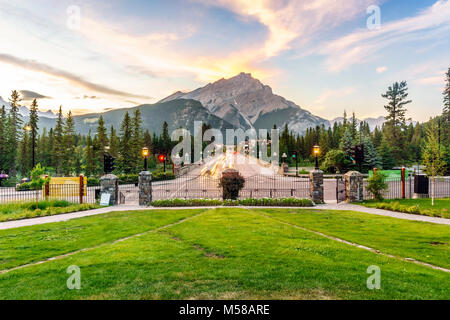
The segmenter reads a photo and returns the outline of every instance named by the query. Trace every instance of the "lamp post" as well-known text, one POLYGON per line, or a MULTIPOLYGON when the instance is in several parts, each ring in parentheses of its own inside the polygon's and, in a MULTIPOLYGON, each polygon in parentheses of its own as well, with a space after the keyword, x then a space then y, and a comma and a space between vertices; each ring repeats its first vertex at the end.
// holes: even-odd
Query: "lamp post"
POLYGON ((320 147, 319 145, 315 145, 313 148, 313 152, 315 157, 315 169, 317 170, 319 169, 318 160, 318 156, 320 152, 320 147))
POLYGON ((144 159, 144 171, 148 171, 147 159, 149 155, 149 149, 148 147, 144 147, 143 149, 142 147, 142 155, 144 159))

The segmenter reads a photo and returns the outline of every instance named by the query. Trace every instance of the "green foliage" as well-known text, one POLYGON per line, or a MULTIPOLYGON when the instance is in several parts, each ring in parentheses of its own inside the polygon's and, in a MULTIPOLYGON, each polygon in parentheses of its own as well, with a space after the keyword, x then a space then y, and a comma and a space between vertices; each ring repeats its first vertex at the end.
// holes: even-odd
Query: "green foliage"
POLYGON ((328 152, 325 157, 324 160, 321 165, 321 169, 322 171, 335 173, 337 171, 340 173, 345 173, 344 171, 350 166, 351 162, 349 161, 345 152, 341 150, 339 150, 335 149, 328 152))
POLYGON ((119 180, 119 184, 135 184, 139 182, 139 175, 137 174, 121 174, 117 176, 119 180))
POLYGON ((170 171, 165 172, 165 173, 162 171, 155 171, 153 172, 152 173, 152 181, 157 181, 172 180, 176 179, 176 176, 170 171))
POLYGON ((100 184, 100 179, 93 177, 88 177, 87 180, 87 186, 90 187, 95 186, 99 186, 100 184))
POLYGON ((223 188, 223 199, 225 200, 229 199, 230 200, 234 200, 238 199, 240 190, 244 188, 245 183, 245 179, 240 175, 238 171, 234 171, 228 172, 223 172, 220 180, 219 187, 223 188))
POLYGON ((373 207, 381 209, 411 214, 423 215, 434 217, 446 218, 450 219, 450 212, 448 208, 449 203, 450 199, 442 199, 436 200, 442 202, 441 206, 438 208, 434 208, 431 206, 425 205, 425 202, 431 203, 430 199, 419 199, 415 200, 409 199, 407 200, 386 200, 379 202, 374 202, 370 201, 363 204, 369 207, 373 207))
POLYGON ((0 222, 17 220, 22 219, 54 215, 87 210, 98 208, 98 205, 90 204, 72 204, 64 200, 44 200, 36 202, 26 202, 3 204, 0 205, 0 222))
POLYGON ((373 175, 368 179, 368 183, 367 190, 372 194, 374 198, 378 200, 382 200, 383 198, 383 191, 384 193, 388 189, 388 185, 385 181, 386 177, 385 175, 377 171, 375 171, 373 175))

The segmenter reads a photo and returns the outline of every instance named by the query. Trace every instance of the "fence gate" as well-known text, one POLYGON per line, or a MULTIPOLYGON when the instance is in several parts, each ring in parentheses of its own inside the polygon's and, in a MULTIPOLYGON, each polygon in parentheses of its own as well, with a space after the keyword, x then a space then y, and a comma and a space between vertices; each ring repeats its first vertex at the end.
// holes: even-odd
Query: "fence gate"
POLYGON ((336 177, 336 197, 337 203, 339 203, 346 200, 345 197, 345 182, 343 178, 344 177, 336 177))
POLYGON ((119 203, 123 205, 138 205, 139 203, 139 189, 137 184, 130 184, 126 185, 119 185, 119 203))

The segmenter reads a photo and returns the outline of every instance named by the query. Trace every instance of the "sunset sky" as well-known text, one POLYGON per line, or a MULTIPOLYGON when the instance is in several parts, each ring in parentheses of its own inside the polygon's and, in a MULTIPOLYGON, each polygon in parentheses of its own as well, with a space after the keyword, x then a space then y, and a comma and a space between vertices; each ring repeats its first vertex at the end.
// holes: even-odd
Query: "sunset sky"
POLYGON ((39 97, 40 110, 56 109, 61 103, 65 112, 70 109, 77 113, 92 112, 156 102, 177 90, 189 91, 214 81, 246 71, 272 87, 273 91, 317 115, 330 119, 342 115, 344 108, 349 114, 354 110, 359 118, 385 115, 381 94, 394 81, 408 80, 412 102, 408 117, 422 121, 441 113, 445 71, 450 67, 450 1, 446 0, 315 0, 248 1, 240 0, 97 1, 65 0, 8 1, 0 0, 0 94, 6 101, 12 89, 29 91, 26 98, 39 97), (365 25, 369 15, 366 10, 371 4, 381 7, 381 27, 372 31, 365 25), (79 29, 76 18, 78 8, 80 12, 79 29))

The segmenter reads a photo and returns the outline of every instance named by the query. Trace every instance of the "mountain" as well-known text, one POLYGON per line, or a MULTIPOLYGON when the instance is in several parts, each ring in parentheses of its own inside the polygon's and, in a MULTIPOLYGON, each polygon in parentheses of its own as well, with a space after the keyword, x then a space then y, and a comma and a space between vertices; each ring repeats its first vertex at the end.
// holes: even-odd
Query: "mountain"
MULTIPOLYGON (((57 115, 55 114, 50 110, 43 112, 38 110, 38 115, 39 117, 52 118, 57 118, 57 115)), ((22 117, 27 118, 29 115, 29 108, 25 106, 19 106, 19 113, 22 117)), ((9 102, 6 102, 0 95, 0 107, 5 106, 6 111, 10 110, 11 107, 9 102)))
POLYGON ((251 128, 260 129, 271 129, 275 123, 279 128, 288 123, 290 129, 298 133, 303 134, 307 128, 323 124, 329 126, 329 121, 313 115, 308 111, 304 110, 294 103, 278 95, 273 94, 272 89, 247 73, 242 73, 229 79, 222 79, 190 92, 184 93, 179 91, 161 100, 161 102, 173 101, 179 99, 191 99, 199 101, 208 110, 213 114, 236 126, 245 129, 251 128))
POLYGON ((179 99, 177 100, 153 104, 146 104, 131 108, 119 109, 113 110, 103 113, 96 113, 74 116, 75 127, 76 131, 83 134, 87 134, 91 130, 93 134, 97 128, 99 116, 102 115, 107 128, 113 126, 117 129, 119 129, 126 111, 131 115, 138 108, 141 112, 143 123, 143 128, 148 129, 151 133, 155 132, 158 134, 161 132, 164 121, 168 123, 169 132, 181 127, 187 129, 193 134, 194 122, 199 121, 210 125, 214 128, 219 128, 223 130, 230 129, 234 129, 233 125, 215 116, 202 106, 200 102, 193 100, 179 99))
MULTIPOLYGON (((385 121, 386 121, 385 117, 381 116, 377 118, 366 118, 362 120, 358 119, 356 119, 357 124, 359 125, 361 121, 367 122, 371 131, 375 130, 375 127, 381 128, 385 121)), ((330 121, 331 126, 333 126, 335 122, 336 123, 343 123, 344 118, 342 117, 338 117, 330 121)), ((351 121, 351 118, 349 118, 348 121, 351 121)))

